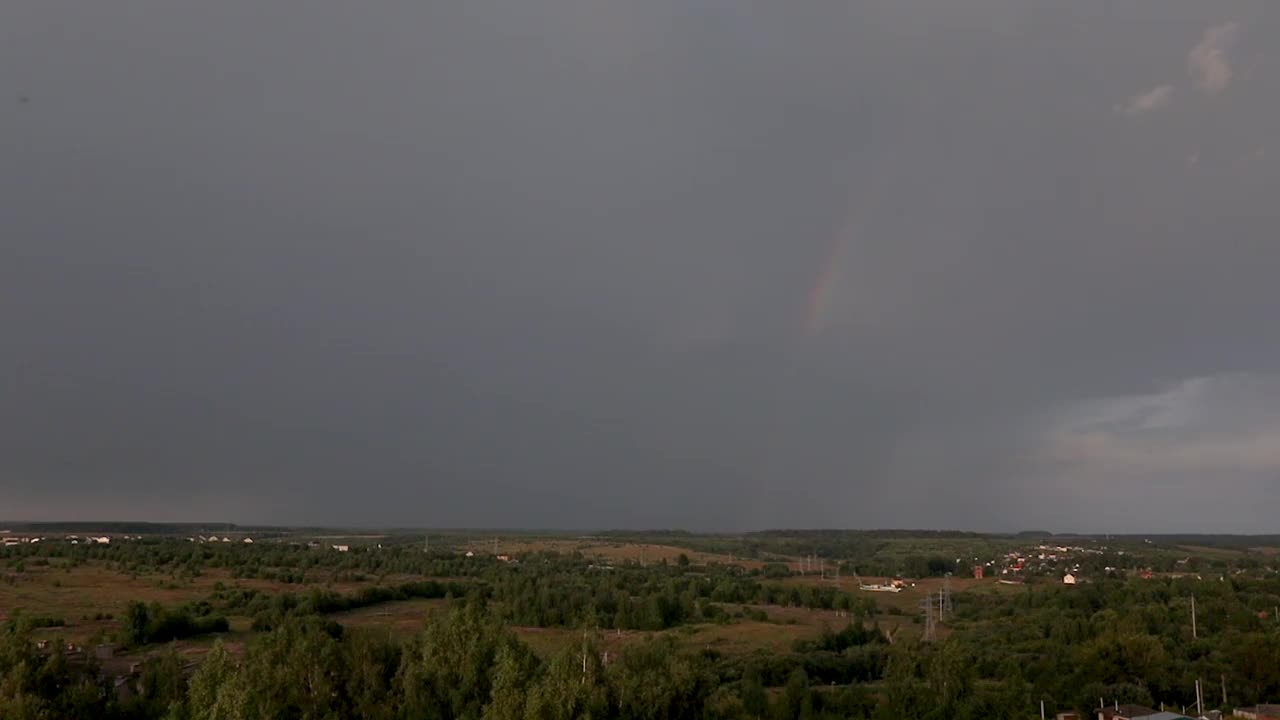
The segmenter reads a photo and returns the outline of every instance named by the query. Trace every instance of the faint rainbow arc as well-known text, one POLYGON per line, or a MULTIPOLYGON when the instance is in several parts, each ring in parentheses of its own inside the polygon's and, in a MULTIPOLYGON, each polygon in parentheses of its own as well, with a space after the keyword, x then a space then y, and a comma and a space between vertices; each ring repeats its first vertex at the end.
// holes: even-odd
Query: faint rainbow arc
POLYGON ((804 329, 811 334, 820 331, 825 323, 839 275, 843 259, 851 242, 852 232, 846 231, 837 237, 826 257, 808 294, 804 329))

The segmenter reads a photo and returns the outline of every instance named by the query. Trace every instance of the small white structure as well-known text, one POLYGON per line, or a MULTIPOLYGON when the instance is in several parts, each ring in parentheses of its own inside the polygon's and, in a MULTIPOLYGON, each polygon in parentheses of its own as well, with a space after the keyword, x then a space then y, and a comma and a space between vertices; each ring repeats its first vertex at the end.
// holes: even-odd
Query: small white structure
POLYGON ((241 541, 245 544, 253 544, 254 542, 252 538, 247 537, 245 538, 241 541))
POLYGON ((350 548, 348 545, 338 545, 334 544, 336 545, 332 545, 332 549, 333 549, 339 552, 348 552, 350 548))
POLYGON ((464 556, 469 558, 474 557, 474 552, 470 551, 467 551, 464 556))
POLYGON ((1074 585, 1077 583, 1077 579, 1075 575, 1068 573, 1063 578, 1063 584, 1068 585, 1074 585))

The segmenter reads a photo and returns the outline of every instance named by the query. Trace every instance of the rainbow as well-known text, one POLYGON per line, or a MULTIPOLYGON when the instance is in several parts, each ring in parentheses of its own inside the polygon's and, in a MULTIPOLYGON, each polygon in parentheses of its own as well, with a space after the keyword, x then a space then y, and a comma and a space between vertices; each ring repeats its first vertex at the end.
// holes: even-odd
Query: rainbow
POLYGON ((809 292, 805 320, 805 330, 811 334, 819 332, 825 325, 833 295, 839 279, 841 265, 851 240, 853 232, 845 232, 836 239, 828 253, 825 261, 822 265, 812 287, 809 292))

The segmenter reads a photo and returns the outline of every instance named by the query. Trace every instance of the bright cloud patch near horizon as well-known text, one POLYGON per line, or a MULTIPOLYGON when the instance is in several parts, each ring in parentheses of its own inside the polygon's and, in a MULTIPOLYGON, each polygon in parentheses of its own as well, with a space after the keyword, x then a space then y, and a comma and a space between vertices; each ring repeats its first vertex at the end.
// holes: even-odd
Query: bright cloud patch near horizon
POLYGON ((1047 459, 1104 475, 1108 472, 1170 472, 1243 473, 1280 471, 1280 378, 1230 374, 1188 379, 1158 393, 1104 399, 1082 404, 1069 412, 1048 437, 1047 459))
POLYGON ((1227 22, 1207 29, 1201 40, 1188 54, 1188 72, 1192 80, 1199 89, 1210 95, 1215 95, 1225 90, 1230 85, 1233 75, 1233 70, 1228 58, 1227 54, 1235 44, 1239 29, 1239 23, 1227 22))

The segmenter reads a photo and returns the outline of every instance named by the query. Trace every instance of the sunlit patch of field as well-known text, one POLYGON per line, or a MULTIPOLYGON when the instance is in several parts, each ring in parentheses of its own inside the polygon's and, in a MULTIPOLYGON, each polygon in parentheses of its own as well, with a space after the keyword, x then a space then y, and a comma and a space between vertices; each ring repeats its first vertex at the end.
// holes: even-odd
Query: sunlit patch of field
MULTIPOLYGON (((773 652, 791 652, 796 641, 817 639, 825 626, 838 631, 849 622, 848 617, 837 615, 834 611, 769 605, 750 605, 745 607, 764 611, 769 616, 769 621, 739 620, 726 624, 706 624, 694 626, 692 632, 686 632, 685 642, 691 647, 712 649, 728 654, 734 654, 762 650, 773 652)), ((680 629, 669 631, 680 633, 680 629)))
MULTIPOLYGON (((724 624, 706 623, 680 626, 662 631, 609 630, 604 628, 595 632, 603 650, 616 656, 624 652, 629 645, 659 636, 674 638, 681 645, 690 649, 711 649, 727 654, 736 654, 762 650, 770 652, 790 652, 797 640, 811 640, 819 637, 824 626, 839 630, 850 621, 847 617, 837 615, 834 611, 766 605, 725 605, 726 609, 735 610, 740 607, 765 612, 770 619, 763 621, 738 618, 724 624)), ((541 655, 549 656, 571 647, 580 647, 584 633, 577 629, 522 627, 512 627, 518 637, 541 655)))
MULTIPOLYGON (((581 648, 584 638, 582 630, 563 628, 545 628, 517 626, 511 628, 518 638, 539 655, 546 658, 569 649, 581 648)), ((630 645, 647 640, 658 634, 653 632, 626 630, 620 632, 602 630, 595 633, 601 651, 609 653, 610 657, 616 658, 630 645)))
POLYGON ((409 636, 422 629, 426 620, 430 615, 447 607, 448 601, 444 599, 413 599, 381 603, 367 607, 333 614, 330 618, 349 628, 370 628, 385 629, 397 636, 409 636))
POLYGON ((1244 549, 1225 547, 1208 546, 1196 545, 1181 545, 1177 548, 1198 557, 1217 558, 1225 559, 1238 557, 1246 553, 1244 549))

